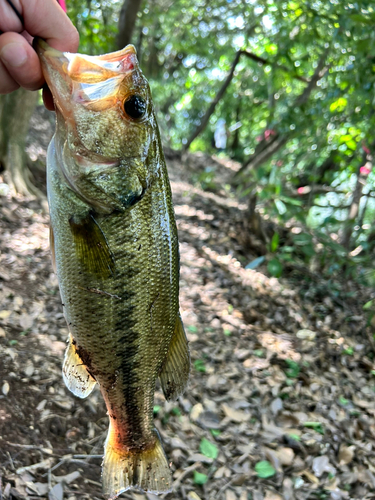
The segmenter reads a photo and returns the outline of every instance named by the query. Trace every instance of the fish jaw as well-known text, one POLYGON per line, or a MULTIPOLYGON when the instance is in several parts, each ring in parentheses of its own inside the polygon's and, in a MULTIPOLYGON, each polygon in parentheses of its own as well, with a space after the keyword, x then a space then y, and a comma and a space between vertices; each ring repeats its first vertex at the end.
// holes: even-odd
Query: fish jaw
POLYGON ((90 56, 76 53, 62 52, 49 46, 45 41, 37 36, 34 40, 34 47, 41 61, 45 78, 51 90, 57 106, 66 118, 74 105, 82 104, 98 111, 115 105, 116 94, 125 75, 138 67, 135 48, 132 44, 119 51, 101 56, 90 56))
POLYGON ((150 161, 153 152, 159 149, 155 143, 159 141, 159 136, 148 84, 139 68, 135 49, 131 44, 119 51, 101 56, 90 56, 59 51, 50 47, 45 41, 37 38, 33 44, 41 60, 44 75, 53 95, 56 106, 57 122, 56 143, 61 144, 57 149, 61 151, 59 165, 65 180, 69 186, 79 197, 101 213, 110 213, 114 211, 124 211, 141 199, 159 168, 160 161, 159 154, 155 161, 150 161), (142 98, 145 112, 139 119, 133 119, 126 114, 125 104, 128 99, 135 96, 142 98))

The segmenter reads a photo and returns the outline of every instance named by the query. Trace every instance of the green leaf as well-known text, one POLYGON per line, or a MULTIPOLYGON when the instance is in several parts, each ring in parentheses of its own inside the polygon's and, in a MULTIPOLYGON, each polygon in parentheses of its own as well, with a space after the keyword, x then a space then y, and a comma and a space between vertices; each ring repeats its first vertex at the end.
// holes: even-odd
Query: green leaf
POLYGON ((194 325, 190 325, 186 328, 191 332, 194 333, 198 332, 198 328, 194 325))
POLYGON ((275 468, 272 466, 270 462, 266 461, 259 461, 255 466, 255 470, 257 473, 258 477, 263 478, 268 478, 273 476, 277 473, 276 472, 275 468))
POLYGON ((304 427, 305 427, 314 429, 315 431, 321 434, 325 434, 323 433, 325 432, 323 426, 320 422, 305 422, 303 423, 304 427))
POLYGON ((274 202, 277 210, 281 216, 287 212, 287 209, 285 205, 280 199, 276 199, 274 202))
POLYGON ((200 444, 200 452, 207 457, 214 459, 216 459, 218 455, 218 448, 216 445, 205 438, 203 438, 200 444))
POLYGON ((371 300, 367 302, 363 305, 363 310, 367 310, 371 309, 372 305, 373 307, 374 301, 375 300, 371 300))
POLYGON ((271 242, 271 252, 275 252, 278 249, 279 245, 279 234, 275 232, 273 235, 271 242))
POLYGON ((198 485, 203 485, 207 482, 208 478, 209 477, 205 474, 197 472, 199 471, 194 471, 194 483, 198 485))
POLYGON ((350 401, 343 396, 340 396, 339 399, 339 403, 344 406, 348 405, 349 402, 350 401))
POLYGON ((349 347, 343 350, 343 354, 352 356, 354 352, 354 349, 351 347, 349 347))
POLYGON ((301 441, 300 435, 299 437, 297 434, 291 433, 289 434, 288 434, 290 438, 296 441, 301 441))
POLYGON ((153 412, 155 415, 160 411, 161 407, 162 406, 156 405, 153 407, 153 412))
POLYGON ((210 429, 210 431, 213 437, 218 437, 221 433, 222 432, 218 429, 210 429))
POLYGON ((206 368, 205 364, 203 360, 202 360, 199 359, 194 361, 194 365, 195 369, 199 372, 205 373, 206 372, 206 368))
POLYGON ((264 353, 265 352, 261 349, 257 349, 253 351, 253 355, 260 358, 261 357, 263 357, 264 353))
POLYGON ((267 267, 268 272, 273 276, 278 278, 279 277, 281 276, 283 271, 283 267, 279 260, 275 258, 269 261, 267 267))
POLYGON ((300 367, 298 363, 292 360, 286 359, 285 362, 287 363, 288 367, 288 368, 285 372, 288 378, 297 378, 299 375, 300 371, 300 367))
POLYGON ((296 206, 303 206, 303 202, 299 200, 285 196, 280 196, 280 200, 284 201, 284 203, 296 206))
POLYGON ((337 101, 333 102, 330 106, 330 111, 333 112, 335 111, 340 112, 344 111, 345 108, 347 104, 347 99, 342 97, 340 97, 337 101))

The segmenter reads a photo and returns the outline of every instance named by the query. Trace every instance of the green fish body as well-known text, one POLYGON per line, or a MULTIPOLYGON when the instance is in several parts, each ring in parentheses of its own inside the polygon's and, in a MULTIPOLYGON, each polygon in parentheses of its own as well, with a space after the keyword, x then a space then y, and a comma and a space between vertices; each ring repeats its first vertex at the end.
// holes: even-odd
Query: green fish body
POLYGON ((57 114, 56 133, 49 146, 47 162, 47 184, 51 223, 51 246, 66 320, 69 326, 70 338, 63 365, 63 377, 67 386, 76 396, 87 397, 97 382, 106 404, 110 422, 103 463, 103 492, 110 499, 132 487, 158 494, 171 491, 171 473, 153 421, 154 391, 158 377, 167 400, 174 399, 182 393, 187 383, 190 365, 188 345, 179 313, 179 269, 178 242, 169 181, 148 84, 141 72, 132 45, 116 53, 95 57, 57 52, 39 39, 36 46, 47 82, 54 96, 57 114))

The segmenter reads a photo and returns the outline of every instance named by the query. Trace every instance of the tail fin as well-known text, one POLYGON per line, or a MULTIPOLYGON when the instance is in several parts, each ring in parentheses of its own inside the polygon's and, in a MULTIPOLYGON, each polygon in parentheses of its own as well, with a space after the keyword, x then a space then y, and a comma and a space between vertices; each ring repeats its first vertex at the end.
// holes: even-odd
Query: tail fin
POLYGON ((111 428, 109 432, 105 447, 105 453, 102 468, 103 494, 110 500, 114 500, 117 496, 131 488, 137 489, 155 494, 163 494, 171 491, 172 475, 157 431, 155 429, 155 434, 156 440, 153 448, 136 452, 118 451, 112 447, 110 442, 111 428))

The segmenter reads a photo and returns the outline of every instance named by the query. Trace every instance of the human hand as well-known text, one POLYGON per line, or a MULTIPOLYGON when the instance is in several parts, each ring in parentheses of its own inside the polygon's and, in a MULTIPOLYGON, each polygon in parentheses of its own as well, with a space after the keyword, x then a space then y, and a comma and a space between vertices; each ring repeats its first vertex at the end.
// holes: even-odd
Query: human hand
MULTIPOLYGON (((36 90, 42 87, 45 83, 39 59, 31 44, 33 36, 38 36, 44 39, 52 47, 62 51, 76 52, 78 48, 79 36, 77 31, 56 0, 13 0, 13 4, 24 20, 24 27, 6 0, 0 0, 0 32, 4 32, 0 36, 0 94, 10 93, 20 87, 30 90, 36 90)), ((45 105, 49 109, 53 109, 52 95, 44 92, 45 105)))

